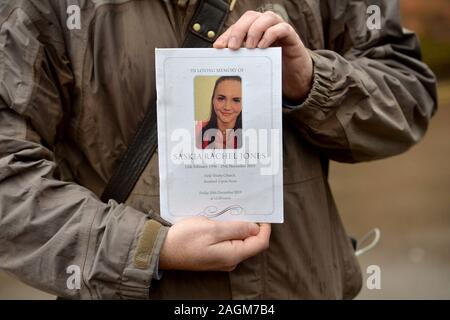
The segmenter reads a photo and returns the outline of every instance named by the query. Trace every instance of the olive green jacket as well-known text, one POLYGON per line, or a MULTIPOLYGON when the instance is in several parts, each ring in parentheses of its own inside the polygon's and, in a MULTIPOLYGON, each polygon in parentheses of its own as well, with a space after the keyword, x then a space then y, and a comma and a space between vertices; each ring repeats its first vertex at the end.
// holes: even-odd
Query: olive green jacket
POLYGON ((154 48, 180 47, 197 1, 115 0, 0 0, 0 267, 32 286, 65 298, 98 299, 134 298, 222 298, 226 299, 291 298, 353 298, 360 290, 362 279, 357 261, 336 209, 326 177, 326 159, 348 162, 368 161, 398 154, 408 149, 422 138, 436 106, 435 77, 422 62, 418 42, 414 34, 400 27, 398 2, 390 0, 373 1, 381 8, 381 29, 370 30, 367 25, 367 8, 372 1, 343 0, 320 0, 275 1, 239 0, 228 18, 225 27, 232 25, 246 10, 273 10, 290 22, 309 49, 314 63, 314 85, 303 105, 283 110, 285 224, 273 225, 269 250, 241 263, 232 273, 166 271, 160 281, 152 280, 161 247, 168 229, 152 218, 159 213, 158 154, 153 157, 126 204, 100 202, 99 197, 131 140, 147 109, 155 99, 154 48), (81 287, 77 291, 66 284, 73 264, 81 269, 81 287), (81 28, 68 28, 67 21, 74 11, 67 11, 72 4, 80 6, 81 28))

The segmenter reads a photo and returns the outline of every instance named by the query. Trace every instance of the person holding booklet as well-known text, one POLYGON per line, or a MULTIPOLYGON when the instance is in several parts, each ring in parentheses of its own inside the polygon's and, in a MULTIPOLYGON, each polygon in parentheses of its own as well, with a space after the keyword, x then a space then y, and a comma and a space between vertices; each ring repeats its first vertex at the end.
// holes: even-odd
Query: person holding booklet
MULTIPOLYGON (((380 159, 404 152, 421 139, 436 108, 436 79, 422 60, 416 35, 401 27, 398 1, 322 0, 227 1, 201 0, 180 1, 94 0, 68 2, 57 0, 12 0, 0 2, 0 267, 33 287, 69 299, 316 299, 346 299, 355 297, 362 286, 361 272, 349 239, 339 217, 327 179, 328 160, 352 163, 380 159), (132 141, 147 111, 156 102, 154 48, 180 48, 186 38, 192 43, 192 36, 200 42, 209 41, 217 49, 282 47, 283 138, 284 223, 272 225, 238 221, 216 221, 202 217, 189 218, 171 225, 160 219, 158 152, 154 153, 127 198, 119 203, 111 198, 100 199, 132 141), (208 11, 226 7, 224 23, 196 21, 212 15, 196 15, 196 9, 205 4, 208 11), (368 7, 376 5, 380 13, 379 26, 373 28, 367 21, 368 7), (79 286, 67 285, 72 269, 79 278, 79 286)), ((239 100, 233 96, 234 107, 215 107, 217 126, 212 118, 209 125, 224 130, 239 127, 239 100)), ((222 84, 234 84, 238 81, 226 80, 222 84)))

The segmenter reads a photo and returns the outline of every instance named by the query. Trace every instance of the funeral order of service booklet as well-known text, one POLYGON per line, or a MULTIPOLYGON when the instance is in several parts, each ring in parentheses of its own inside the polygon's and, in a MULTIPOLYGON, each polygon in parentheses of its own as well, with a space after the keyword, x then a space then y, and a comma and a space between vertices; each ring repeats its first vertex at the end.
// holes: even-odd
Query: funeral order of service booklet
POLYGON ((281 48, 228 50, 230 49, 156 49, 157 114, 158 126, 158 146, 160 178, 160 202, 161 216, 172 223, 191 216, 203 216, 218 220, 236 220, 275 223, 283 223, 282 103, 281 74, 281 48))

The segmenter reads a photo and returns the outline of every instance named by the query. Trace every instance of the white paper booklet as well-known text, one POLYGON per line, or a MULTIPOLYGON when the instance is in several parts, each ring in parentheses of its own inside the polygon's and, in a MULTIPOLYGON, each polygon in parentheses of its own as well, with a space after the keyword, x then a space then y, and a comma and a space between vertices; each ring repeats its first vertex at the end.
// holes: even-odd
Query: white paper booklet
POLYGON ((156 49, 156 64, 160 190, 160 200, 161 216, 169 221, 174 222, 187 217, 201 215, 212 219, 278 223, 283 223, 282 99, 281 82, 281 48, 247 50, 241 49, 237 51, 212 49, 156 49))

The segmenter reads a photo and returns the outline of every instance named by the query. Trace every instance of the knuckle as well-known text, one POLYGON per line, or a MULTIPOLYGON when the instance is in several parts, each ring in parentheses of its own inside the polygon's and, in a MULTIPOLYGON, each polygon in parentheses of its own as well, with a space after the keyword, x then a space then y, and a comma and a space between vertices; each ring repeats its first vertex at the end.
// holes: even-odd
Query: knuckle
POLYGON ((292 28, 288 23, 283 23, 280 23, 268 29, 264 34, 271 38, 273 37, 277 37, 284 36, 292 32, 293 29, 292 28))
POLYGON ((266 11, 263 13, 264 15, 269 17, 273 17, 277 16, 273 11, 267 10, 269 11, 266 11))
POLYGON ((232 265, 234 266, 229 266, 224 268, 224 271, 229 272, 231 272, 235 270, 237 266, 238 265, 232 265))
POLYGON ((239 38, 243 38, 245 36, 246 30, 244 26, 240 25, 235 25, 232 30, 230 34, 230 38, 233 37, 239 38))
POLYGON ((255 17, 261 15, 261 13, 253 10, 249 10, 247 11, 243 14, 243 18, 244 16, 247 17, 255 17))
POLYGON ((292 26, 288 23, 287 22, 284 22, 280 23, 280 26, 283 31, 287 32, 291 32, 293 30, 292 26))
POLYGON ((250 37, 256 37, 262 33, 263 31, 259 28, 255 28, 257 27, 252 26, 247 33, 247 36, 250 37))
POLYGON ((276 35, 273 30, 269 29, 270 30, 265 31, 263 36, 261 40, 268 42, 270 42, 275 36, 276 38, 276 35))
POLYGON ((265 10, 264 15, 271 18, 272 20, 281 21, 283 20, 278 14, 274 12, 269 10, 270 11, 266 11, 265 10))

